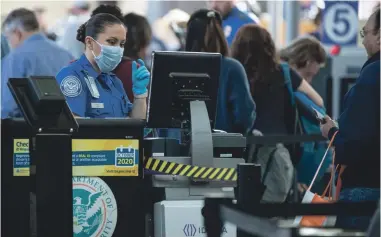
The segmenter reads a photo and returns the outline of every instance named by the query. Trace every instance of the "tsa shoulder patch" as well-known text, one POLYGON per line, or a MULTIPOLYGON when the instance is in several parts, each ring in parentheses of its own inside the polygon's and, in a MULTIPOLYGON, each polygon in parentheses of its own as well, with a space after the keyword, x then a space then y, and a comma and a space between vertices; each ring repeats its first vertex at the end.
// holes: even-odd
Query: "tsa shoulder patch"
POLYGON ((68 97, 75 97, 79 95, 82 91, 82 85, 80 79, 74 76, 66 76, 62 81, 60 85, 60 88, 63 94, 68 97))

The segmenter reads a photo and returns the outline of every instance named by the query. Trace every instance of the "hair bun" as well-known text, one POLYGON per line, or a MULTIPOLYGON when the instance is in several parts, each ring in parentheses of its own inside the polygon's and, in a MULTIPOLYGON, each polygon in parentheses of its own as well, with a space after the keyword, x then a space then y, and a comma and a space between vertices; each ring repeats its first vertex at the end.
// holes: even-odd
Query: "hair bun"
POLYGON ((76 39, 81 42, 84 43, 85 39, 86 35, 85 37, 86 31, 86 23, 83 24, 78 28, 77 33, 76 39))

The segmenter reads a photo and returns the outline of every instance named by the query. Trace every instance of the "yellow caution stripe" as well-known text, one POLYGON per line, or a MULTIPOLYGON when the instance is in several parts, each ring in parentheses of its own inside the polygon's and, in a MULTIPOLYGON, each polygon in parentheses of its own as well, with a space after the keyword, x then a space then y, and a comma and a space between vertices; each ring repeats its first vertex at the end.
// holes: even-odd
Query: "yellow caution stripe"
POLYGON ((144 167, 145 169, 170 175, 176 175, 202 179, 212 180, 233 181, 237 181, 237 173, 235 168, 219 168, 203 167, 188 165, 181 164, 152 158, 145 159, 144 167))

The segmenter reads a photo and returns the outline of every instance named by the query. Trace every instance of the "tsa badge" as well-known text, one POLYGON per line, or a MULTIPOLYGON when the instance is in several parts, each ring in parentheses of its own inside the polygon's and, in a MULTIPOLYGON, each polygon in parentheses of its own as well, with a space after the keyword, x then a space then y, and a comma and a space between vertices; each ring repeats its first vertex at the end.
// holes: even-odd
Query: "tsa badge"
POLYGON ((135 166, 135 162, 136 150, 130 146, 129 147, 125 147, 121 146, 122 147, 117 147, 115 151, 115 165, 118 167, 133 167, 135 166))
POLYGON ((224 27, 224 34, 227 39, 231 34, 232 32, 232 27, 229 25, 228 25, 224 27))
POLYGON ((64 78, 60 84, 60 88, 63 94, 68 97, 76 97, 80 95, 82 91, 82 85, 80 81, 77 77, 73 76, 68 76, 64 78))

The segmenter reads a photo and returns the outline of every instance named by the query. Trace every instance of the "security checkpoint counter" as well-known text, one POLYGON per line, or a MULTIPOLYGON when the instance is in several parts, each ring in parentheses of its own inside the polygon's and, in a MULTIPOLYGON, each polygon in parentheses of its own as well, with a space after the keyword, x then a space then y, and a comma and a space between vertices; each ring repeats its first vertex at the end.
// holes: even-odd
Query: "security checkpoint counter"
POLYGON ((141 208, 143 201, 143 151, 143 136, 144 120, 120 119, 74 119, 56 82, 54 77, 41 77, 39 78, 25 78, 9 79, 9 85, 16 100, 24 115, 24 119, 8 119, 2 121, 2 170, 4 175, 2 180, 3 202, 8 202, 9 208, 4 208, 2 215, 10 218, 2 218, 4 236, 47 236, 63 237, 74 236, 124 236, 128 234, 135 236, 144 236, 145 228, 144 212, 141 208), (29 204, 30 196, 34 197, 29 204))

